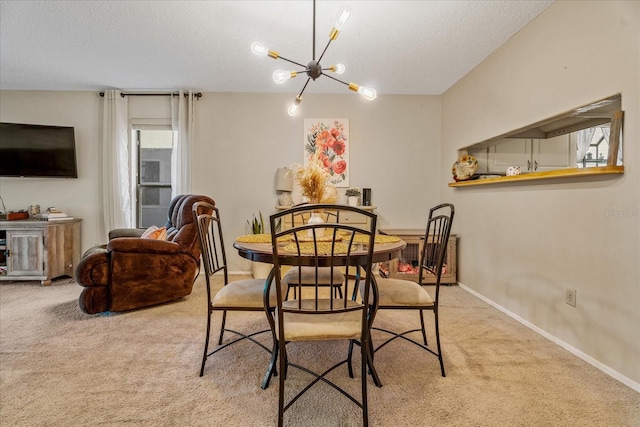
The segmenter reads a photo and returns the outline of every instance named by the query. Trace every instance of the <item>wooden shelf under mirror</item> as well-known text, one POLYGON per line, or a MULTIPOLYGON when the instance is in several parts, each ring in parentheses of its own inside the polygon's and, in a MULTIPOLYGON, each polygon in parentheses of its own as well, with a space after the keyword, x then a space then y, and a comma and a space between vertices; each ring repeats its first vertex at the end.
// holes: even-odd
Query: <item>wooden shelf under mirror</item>
POLYGON ((449 183, 448 187, 462 187, 488 185, 529 181, 538 180, 549 180, 563 178, 610 175, 618 175, 624 173, 624 166, 602 166, 604 167, 582 168, 572 168, 555 170, 551 171, 535 172, 512 176, 504 176, 482 179, 484 178, 449 183))

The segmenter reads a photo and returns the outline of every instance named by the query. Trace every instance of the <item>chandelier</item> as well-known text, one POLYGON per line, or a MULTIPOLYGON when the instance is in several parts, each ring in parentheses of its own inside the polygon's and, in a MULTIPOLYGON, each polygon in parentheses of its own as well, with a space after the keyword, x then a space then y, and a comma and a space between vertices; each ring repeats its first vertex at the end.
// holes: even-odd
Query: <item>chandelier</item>
POLYGON ((348 83, 325 73, 327 71, 338 74, 343 74, 345 70, 345 65, 339 63, 323 69, 320 63, 323 57, 332 41, 336 40, 342 28, 349 18, 351 14, 351 9, 344 5, 339 11, 337 20, 329 34, 329 40, 320 57, 316 60, 315 41, 316 1, 313 0, 313 26, 312 59, 306 66, 302 64, 281 56, 277 51, 270 50, 260 42, 254 41, 251 46, 252 52, 258 55, 270 57, 274 59, 281 59, 304 69, 299 71, 275 70, 272 77, 275 83, 282 84, 291 78, 295 77, 299 74, 305 73, 308 77, 302 89, 288 109, 288 115, 293 116, 296 114, 304 92, 311 79, 315 80, 323 75, 333 80, 348 86, 349 89, 358 93, 369 100, 374 100, 377 96, 375 89, 362 86, 352 82, 348 83))

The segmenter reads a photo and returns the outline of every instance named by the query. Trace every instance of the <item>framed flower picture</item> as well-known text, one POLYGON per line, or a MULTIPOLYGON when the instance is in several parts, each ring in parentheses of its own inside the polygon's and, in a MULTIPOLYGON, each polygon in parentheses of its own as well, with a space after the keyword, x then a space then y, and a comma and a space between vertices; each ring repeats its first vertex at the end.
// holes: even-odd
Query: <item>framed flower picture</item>
POLYGON ((304 119, 304 164, 306 165, 310 159, 317 158, 323 165, 329 176, 328 181, 336 187, 349 187, 349 119, 304 119))

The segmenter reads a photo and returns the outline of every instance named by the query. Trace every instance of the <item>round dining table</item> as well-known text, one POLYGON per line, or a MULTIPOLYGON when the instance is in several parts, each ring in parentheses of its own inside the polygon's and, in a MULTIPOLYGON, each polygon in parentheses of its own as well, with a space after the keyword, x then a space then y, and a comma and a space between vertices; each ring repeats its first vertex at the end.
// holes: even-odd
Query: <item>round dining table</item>
MULTIPOLYGON (((233 245, 237 250, 239 255, 244 258, 252 261, 273 264, 273 250, 271 242, 246 242, 236 240, 233 245)), ((402 239, 394 242, 374 244, 373 261, 374 264, 381 262, 388 261, 399 257, 406 244, 402 239)), ((346 265, 347 255, 342 256, 336 253, 332 262, 330 256, 320 258, 319 262, 321 266, 342 266, 346 265)), ((300 265, 300 257, 296 254, 279 253, 279 260, 281 265, 300 265)), ((353 266, 364 265, 366 262, 366 250, 363 250, 361 255, 351 253, 349 264, 353 266)), ((315 265, 312 257, 310 256, 308 265, 315 265)))

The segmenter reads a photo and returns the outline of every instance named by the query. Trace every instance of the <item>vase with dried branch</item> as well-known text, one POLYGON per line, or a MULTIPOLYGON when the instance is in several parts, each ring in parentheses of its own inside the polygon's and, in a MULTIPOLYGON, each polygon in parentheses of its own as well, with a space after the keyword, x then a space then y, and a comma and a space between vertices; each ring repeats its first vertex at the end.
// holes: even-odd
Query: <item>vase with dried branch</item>
MULTIPOLYGON (((337 200, 337 192, 334 185, 327 183, 329 175, 320 160, 314 155, 307 164, 297 169, 295 175, 296 180, 300 186, 302 195, 307 198, 310 204, 325 203, 335 203, 337 200)), ((319 211, 315 211, 308 220, 308 224, 320 223, 324 222, 319 211)), ((313 232, 309 229, 309 233, 311 237, 313 232)))
POLYGON ((297 169, 295 173, 295 178, 300 186, 302 195, 308 199, 309 203, 313 204, 320 203, 335 203, 337 200, 337 192, 335 188, 332 184, 326 183, 329 176, 321 161, 314 155, 307 164, 297 169))

